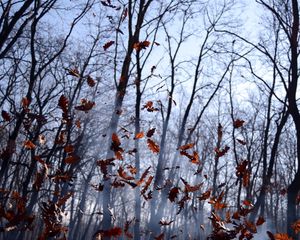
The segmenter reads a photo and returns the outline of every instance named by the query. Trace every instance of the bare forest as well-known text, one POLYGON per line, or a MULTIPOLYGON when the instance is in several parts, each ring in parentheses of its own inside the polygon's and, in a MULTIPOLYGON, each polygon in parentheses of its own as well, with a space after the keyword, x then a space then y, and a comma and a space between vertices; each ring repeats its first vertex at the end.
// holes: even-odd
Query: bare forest
POLYGON ((293 0, 35 0, 0 0, 0 240, 85 240, 89 239, 180 240, 224 240, 237 239, 300 240, 300 102, 298 58, 299 54, 299 0, 293 0))

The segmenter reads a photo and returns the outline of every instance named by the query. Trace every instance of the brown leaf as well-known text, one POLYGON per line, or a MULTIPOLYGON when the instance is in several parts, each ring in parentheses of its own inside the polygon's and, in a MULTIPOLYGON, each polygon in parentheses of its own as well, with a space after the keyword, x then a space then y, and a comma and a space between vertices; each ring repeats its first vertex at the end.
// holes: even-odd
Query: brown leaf
POLYGON ((202 195, 197 198, 200 200, 205 200, 209 198, 211 194, 211 190, 207 190, 207 191, 202 194, 202 195))
POLYGON ((68 107, 69 101, 64 95, 60 95, 62 96, 59 98, 58 106, 65 112, 69 111, 68 110, 68 107))
POLYGON ((148 41, 143 41, 135 43, 134 43, 133 47, 136 51, 140 51, 141 49, 145 49, 150 46, 150 42, 148 41))
POLYGON ((236 139, 238 143, 240 143, 242 145, 246 145, 246 141, 244 141, 240 139, 236 139))
POLYGON ((2 118, 5 119, 3 120, 8 122, 12 119, 11 118, 8 112, 7 112, 3 110, 2 109, 2 114, 1 112, 2 118))
POLYGON ((23 97, 22 100, 22 106, 25 110, 26 109, 29 107, 30 103, 29 99, 27 97, 23 97))
POLYGON ((161 233, 161 234, 153 238, 156 240, 164 240, 164 233, 161 233))
POLYGON ((69 164, 73 164, 77 163, 80 159, 80 157, 74 154, 67 156, 64 160, 65 163, 69 164))
POLYGON ((151 139, 147 139, 147 143, 150 150, 151 150, 155 153, 159 153, 160 149, 158 145, 152 140, 151 139))
POLYGON ((110 41, 106 43, 103 45, 103 48, 105 51, 115 43, 115 41, 110 41))
POLYGON ((240 119, 236 119, 233 123, 233 127, 235 128, 239 128, 243 126, 245 122, 246 121, 244 121, 240 119))
POLYGON ((133 180, 134 178, 134 177, 127 175, 123 168, 121 167, 119 167, 118 172, 119 176, 124 179, 127 180, 133 180))
POLYGON ((179 192, 179 188, 177 187, 173 187, 170 191, 168 195, 168 197, 171 202, 174 202, 175 200, 176 197, 177 199, 179 192))
POLYGON ((257 219, 256 224, 258 226, 262 225, 265 221, 265 219, 261 216, 257 219))
POLYGON ((64 147, 64 150, 66 153, 70 153, 74 152, 74 146, 72 145, 67 145, 64 147))
POLYGON ((81 104, 77 106, 75 106, 75 109, 81 111, 87 112, 92 109, 95 105, 95 102, 84 99, 81 99, 81 104))
POLYGON ((89 75, 88 74, 87 81, 87 82, 90 87, 94 87, 96 83, 94 79, 89 75))
POLYGON ((112 228, 108 230, 101 230, 97 231, 94 235, 94 237, 96 236, 107 237, 117 237, 121 236, 123 231, 122 230, 120 227, 116 227, 112 228))
POLYGON ((146 135, 148 138, 151 138, 155 132, 156 128, 153 128, 149 130, 148 131, 146 135))
POLYGON ((139 187, 142 183, 143 183, 145 179, 148 174, 151 167, 150 165, 144 172, 141 177, 136 183, 139 187))

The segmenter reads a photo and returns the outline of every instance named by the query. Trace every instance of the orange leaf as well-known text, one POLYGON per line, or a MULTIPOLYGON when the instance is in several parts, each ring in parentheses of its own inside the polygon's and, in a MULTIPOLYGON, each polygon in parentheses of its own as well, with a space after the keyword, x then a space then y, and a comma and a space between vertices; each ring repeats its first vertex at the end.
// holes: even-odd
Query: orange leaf
POLYGON ((143 41, 135 43, 134 43, 133 47, 136 51, 140 51, 141 49, 145 49, 150 46, 150 42, 148 41, 143 41))
POLYGON ((160 150, 159 147, 153 140, 149 139, 148 138, 147 142, 149 149, 153 151, 155 153, 159 153, 160 150))
POLYGON ((182 150, 184 151, 189 149, 193 147, 194 147, 195 144, 194 143, 190 143, 179 147, 179 148, 177 149, 182 150))
POLYGON ((297 235, 300 231, 300 219, 298 220, 294 223, 292 224, 292 228, 297 235))
POLYGON ((294 240, 287 235, 289 234, 284 233, 278 233, 274 234, 274 236, 275 240, 294 240))
POLYGON ((36 145, 29 140, 26 140, 23 144, 26 149, 35 149, 36 147, 36 145))
POLYGON ((209 198, 211 194, 211 190, 207 190, 207 191, 203 193, 199 198, 198 196, 199 200, 205 200, 209 198))
POLYGON ((135 139, 140 139, 144 137, 144 132, 140 132, 136 134, 134 138, 135 139))
POLYGON ((119 167, 118 172, 119 176, 124 179, 127 180, 133 180, 134 178, 134 177, 127 175, 123 168, 121 167, 119 167))

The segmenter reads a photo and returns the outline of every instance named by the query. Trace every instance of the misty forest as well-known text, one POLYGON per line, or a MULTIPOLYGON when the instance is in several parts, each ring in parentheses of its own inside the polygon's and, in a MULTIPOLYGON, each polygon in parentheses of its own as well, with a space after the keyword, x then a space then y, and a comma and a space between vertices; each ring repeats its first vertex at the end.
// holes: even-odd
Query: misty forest
POLYGON ((300 101, 298 60, 299 52, 299 0, 40 0, 0 0, 0 112, 0 240, 85 240, 89 239, 180 240, 224 240, 237 239, 300 240, 300 101))

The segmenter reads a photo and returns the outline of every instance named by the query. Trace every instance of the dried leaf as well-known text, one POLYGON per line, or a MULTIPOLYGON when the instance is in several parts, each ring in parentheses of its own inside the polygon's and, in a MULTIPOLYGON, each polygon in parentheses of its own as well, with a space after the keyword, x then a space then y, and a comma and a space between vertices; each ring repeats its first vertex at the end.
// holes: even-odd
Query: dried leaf
POLYGON ((155 132, 156 128, 153 128, 149 130, 148 131, 146 135, 148 138, 151 138, 155 132))
POLYGON ((190 143, 179 147, 178 149, 184 151, 189 149, 193 147, 194 147, 195 143, 190 143))
POLYGON ((81 111, 83 111, 87 113, 90 110, 95 106, 95 102, 84 99, 81 99, 81 104, 77 106, 75 106, 75 109, 81 111))
POLYGON ((141 49, 145 49, 150 46, 150 42, 148 41, 143 41, 135 43, 134 43, 133 47, 136 51, 140 51, 141 49))
POLYGON ((11 118, 8 112, 7 112, 3 110, 2 109, 2 114, 1 112, 2 118, 5 119, 3 120, 8 122, 12 119, 11 118))
POLYGON ((240 119, 236 119, 233 123, 233 127, 235 128, 239 128, 243 126, 245 122, 246 121, 244 121, 240 119))
POLYGON ((136 134, 134 138, 135 139, 140 139, 144 137, 144 132, 140 132, 136 134))
POLYGON ((256 224, 258 226, 262 225, 265 221, 265 219, 261 216, 257 219, 256 224))
POLYGON ((106 43, 103 45, 103 48, 105 51, 115 43, 115 41, 110 41, 106 43))
POLYGON ((147 142, 149 149, 155 153, 159 153, 160 149, 158 145, 152 140, 151 139, 147 139, 147 142))
POLYGON ((64 147, 64 150, 66 153, 70 153, 74 152, 74 146, 72 145, 67 145, 64 147))
POLYGON ((89 75, 88 74, 87 81, 87 82, 90 87, 94 87, 96 84, 95 80, 89 75))
POLYGON ((179 188, 177 187, 173 187, 170 191, 168 195, 168 197, 171 202, 174 202, 175 200, 176 197, 177 199, 179 192, 179 188))
POLYGON ((64 162, 67 164, 73 164, 77 163, 80 159, 80 157, 74 154, 72 154, 68 156, 64 159, 64 162))
POLYGON ((300 231, 300 220, 297 220, 296 222, 292 224, 292 228, 297 235, 300 231))
POLYGON ((36 148, 36 145, 32 142, 30 140, 26 140, 26 142, 25 140, 23 144, 26 149, 30 149, 31 150, 36 148))
POLYGON ((161 220, 160 219, 159 224, 163 226, 167 226, 171 224, 173 221, 174 223, 174 220, 168 221, 164 220, 161 220))

